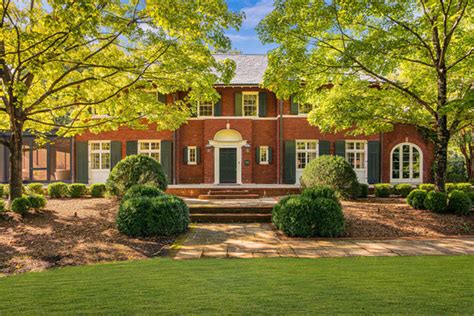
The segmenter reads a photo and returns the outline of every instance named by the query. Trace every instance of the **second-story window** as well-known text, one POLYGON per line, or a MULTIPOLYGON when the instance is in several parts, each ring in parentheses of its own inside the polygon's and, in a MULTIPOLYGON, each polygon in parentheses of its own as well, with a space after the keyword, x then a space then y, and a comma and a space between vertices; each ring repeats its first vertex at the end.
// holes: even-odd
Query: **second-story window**
POLYGON ((201 117, 210 117, 214 115, 214 107, 212 103, 210 102, 200 102, 198 106, 198 116, 201 117))
POLYGON ((243 116, 257 116, 258 108, 258 92, 244 92, 242 97, 243 103, 243 116))

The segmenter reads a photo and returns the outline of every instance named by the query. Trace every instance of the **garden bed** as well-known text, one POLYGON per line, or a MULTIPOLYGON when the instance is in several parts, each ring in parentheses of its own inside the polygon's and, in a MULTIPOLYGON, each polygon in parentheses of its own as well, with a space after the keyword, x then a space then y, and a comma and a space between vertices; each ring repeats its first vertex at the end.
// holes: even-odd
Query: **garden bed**
POLYGON ((118 232, 115 225, 115 219, 118 207, 117 201, 113 199, 85 198, 81 199, 49 199, 45 210, 27 215, 22 219, 17 215, 10 212, 0 217, 0 274, 7 274, 41 270, 52 267, 71 265, 78 265, 101 262, 141 259, 151 257, 159 252, 163 246, 174 241, 174 238, 167 237, 163 238, 130 238, 118 232))

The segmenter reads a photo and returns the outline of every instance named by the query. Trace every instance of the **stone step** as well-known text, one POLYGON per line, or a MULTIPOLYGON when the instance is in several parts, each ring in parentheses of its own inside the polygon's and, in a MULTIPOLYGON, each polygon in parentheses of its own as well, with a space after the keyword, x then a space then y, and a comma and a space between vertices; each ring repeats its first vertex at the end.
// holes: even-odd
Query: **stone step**
POLYGON ((251 214, 271 214, 273 206, 269 205, 261 206, 214 206, 216 205, 208 206, 203 205, 195 206, 190 205, 190 213, 193 214, 246 214, 244 213, 251 214))
POLYGON ((238 195, 249 194, 249 190, 235 190, 225 189, 221 189, 219 190, 210 190, 208 193, 208 195, 238 195))
POLYGON ((253 223, 258 222, 263 223, 267 223, 271 222, 271 214, 252 214, 243 213, 239 214, 191 214, 190 217, 191 222, 198 223, 253 223))
POLYGON ((198 195, 198 199, 204 200, 219 199, 258 199, 260 195, 256 194, 242 194, 236 195, 218 194, 212 195, 208 194, 198 195))

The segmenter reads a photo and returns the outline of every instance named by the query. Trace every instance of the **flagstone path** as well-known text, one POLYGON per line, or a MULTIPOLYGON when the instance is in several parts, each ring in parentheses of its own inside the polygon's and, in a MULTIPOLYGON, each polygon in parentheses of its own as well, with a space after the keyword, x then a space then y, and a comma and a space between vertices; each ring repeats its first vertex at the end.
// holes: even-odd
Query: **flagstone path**
POLYGON ((474 254, 474 237, 446 238, 422 238, 382 239, 378 240, 372 239, 309 239, 289 238, 276 231, 271 224, 197 224, 192 227, 179 249, 174 255, 174 259, 224 258, 288 257, 316 258, 321 257, 376 256, 401 256, 424 255, 455 255, 474 254))

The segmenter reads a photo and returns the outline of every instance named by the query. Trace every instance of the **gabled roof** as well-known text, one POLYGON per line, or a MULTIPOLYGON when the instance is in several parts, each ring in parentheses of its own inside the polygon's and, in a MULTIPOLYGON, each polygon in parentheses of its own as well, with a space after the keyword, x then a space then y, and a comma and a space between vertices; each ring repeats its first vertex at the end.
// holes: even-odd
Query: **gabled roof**
POLYGON ((234 61, 236 65, 235 74, 230 83, 230 85, 258 85, 262 83, 264 74, 268 64, 268 60, 266 55, 252 54, 215 54, 214 57, 218 60, 230 59, 234 61))

